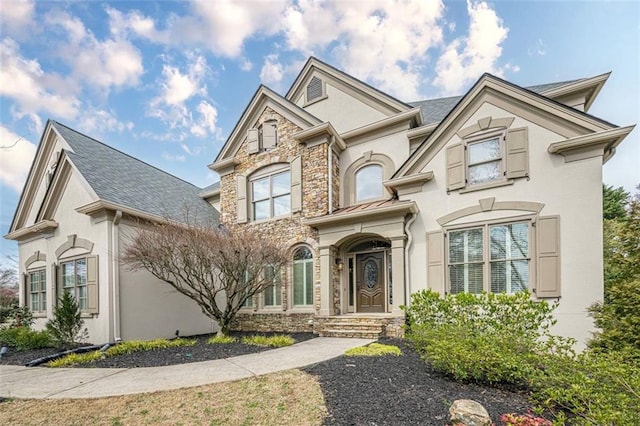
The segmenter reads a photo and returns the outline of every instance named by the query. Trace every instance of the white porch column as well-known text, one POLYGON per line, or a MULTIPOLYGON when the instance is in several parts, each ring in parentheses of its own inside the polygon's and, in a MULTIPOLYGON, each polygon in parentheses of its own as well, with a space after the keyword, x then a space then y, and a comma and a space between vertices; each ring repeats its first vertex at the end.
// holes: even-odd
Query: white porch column
POLYGON ((392 237, 391 240, 392 264, 392 278, 393 290, 392 288, 393 298, 392 313, 399 316, 403 315, 403 312, 399 306, 405 304, 405 279, 404 275, 405 265, 405 252, 404 248, 405 242, 405 237, 404 236, 392 237))
POLYGON ((322 246, 319 248, 320 258, 320 278, 319 282, 320 290, 320 306, 319 315, 324 316, 333 315, 332 308, 333 303, 332 298, 332 290, 333 282, 332 271, 333 259, 331 246, 322 246))

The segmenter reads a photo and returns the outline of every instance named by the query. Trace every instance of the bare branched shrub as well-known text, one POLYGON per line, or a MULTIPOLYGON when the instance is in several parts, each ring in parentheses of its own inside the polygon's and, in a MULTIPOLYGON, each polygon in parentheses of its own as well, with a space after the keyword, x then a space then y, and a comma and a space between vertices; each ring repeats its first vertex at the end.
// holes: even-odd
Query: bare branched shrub
POLYGON ((246 227, 240 227, 230 230, 213 225, 204 225, 192 223, 182 224, 167 221, 163 223, 140 225, 123 254, 123 262, 132 270, 145 269, 157 278, 170 285, 179 292, 195 301, 205 315, 218 322, 220 329, 219 334, 227 334, 231 321, 248 299, 274 285, 273 277, 278 275, 286 261, 285 250, 277 245, 271 240, 246 227))

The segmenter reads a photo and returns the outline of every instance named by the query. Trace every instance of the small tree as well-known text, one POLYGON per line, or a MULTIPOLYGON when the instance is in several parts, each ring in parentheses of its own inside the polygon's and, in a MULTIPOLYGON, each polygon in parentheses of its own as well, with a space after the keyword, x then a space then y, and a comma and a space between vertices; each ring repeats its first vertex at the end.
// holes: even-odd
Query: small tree
POLYGON ((58 306, 54 310, 54 318, 46 323, 46 329, 51 335, 58 347, 69 347, 78 342, 82 342, 88 338, 88 332, 86 328, 83 329, 84 322, 81 317, 81 312, 78 303, 70 292, 64 292, 59 300, 58 306))
POLYGON ((181 224, 167 221, 138 227, 123 255, 123 262, 133 270, 145 269, 157 278, 196 302, 204 314, 218 323, 220 335, 227 334, 233 319, 248 299, 274 285, 273 274, 266 271, 279 271, 286 261, 285 251, 273 241, 250 227, 239 227, 229 230, 213 225, 204 225, 191 223, 181 224))

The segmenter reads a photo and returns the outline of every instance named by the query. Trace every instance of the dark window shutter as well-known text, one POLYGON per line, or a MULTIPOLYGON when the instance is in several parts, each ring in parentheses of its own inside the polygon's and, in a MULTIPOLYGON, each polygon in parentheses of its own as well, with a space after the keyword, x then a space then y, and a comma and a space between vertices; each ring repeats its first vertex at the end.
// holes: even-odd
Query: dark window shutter
POLYGON ((539 217, 536 224, 537 240, 537 280, 535 291, 536 295, 541 298, 550 297, 559 297, 561 293, 560 256, 560 220, 559 216, 539 217))
POLYGON ((53 263, 51 267, 52 283, 51 288, 53 293, 52 304, 52 308, 58 306, 60 295, 61 297, 62 286, 61 269, 57 263, 53 263))
POLYGON ((446 290, 445 285, 445 263, 444 252, 445 248, 444 243, 444 235, 442 231, 435 231, 427 233, 427 284, 429 288, 442 294, 444 294, 446 290))
POLYGON ((320 98, 323 94, 323 85, 322 80, 314 76, 310 82, 307 86, 306 95, 306 101, 309 102, 315 99, 320 98))
POLYGON ((302 165, 301 158, 302 157, 298 156, 291 161, 291 204, 292 212, 298 212, 302 210, 302 165))
POLYGON ((463 188, 465 186, 464 153, 464 145, 461 143, 447 147, 446 152, 447 180, 447 191, 463 188))
POLYGON ((528 128, 517 129, 509 130, 506 137, 506 178, 518 178, 528 176, 529 172, 528 165, 529 161, 528 156, 528 128))
POLYGON ((99 312, 99 297, 98 274, 98 256, 87 256, 87 307, 86 311, 89 313, 96 314, 99 312))
POLYGON ((277 143, 277 122, 266 122, 263 124, 262 135, 262 148, 267 149, 271 149, 276 147, 277 143))
POLYGON ((251 154, 259 152, 259 134, 258 129, 254 128, 252 128, 247 130, 247 150, 249 154, 251 154))
POLYGON ((245 175, 236 175, 237 212, 237 223, 247 223, 247 181, 245 175))

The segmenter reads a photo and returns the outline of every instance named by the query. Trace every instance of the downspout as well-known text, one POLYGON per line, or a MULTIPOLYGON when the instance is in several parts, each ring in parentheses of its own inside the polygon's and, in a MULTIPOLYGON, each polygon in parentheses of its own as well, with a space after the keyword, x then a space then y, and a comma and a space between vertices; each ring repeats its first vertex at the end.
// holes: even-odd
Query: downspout
POLYGON ((328 205, 328 214, 332 214, 333 210, 333 170, 332 149, 335 142, 335 136, 331 136, 331 141, 328 146, 328 205))
POLYGON ((405 306, 410 306, 411 294, 410 266, 410 260, 409 251, 412 245, 413 240, 413 236, 410 230, 411 226, 417 218, 417 213, 413 213, 405 225, 405 233, 407 236, 407 243, 405 247, 405 306))
POLYGON ((120 289, 119 280, 119 267, 120 263, 119 254, 119 226, 122 216, 122 211, 117 210, 113 219, 112 236, 113 245, 112 252, 112 266, 113 288, 113 298, 112 302, 113 310, 113 319, 114 341, 117 342, 121 341, 120 316, 120 297, 119 293, 120 289))

